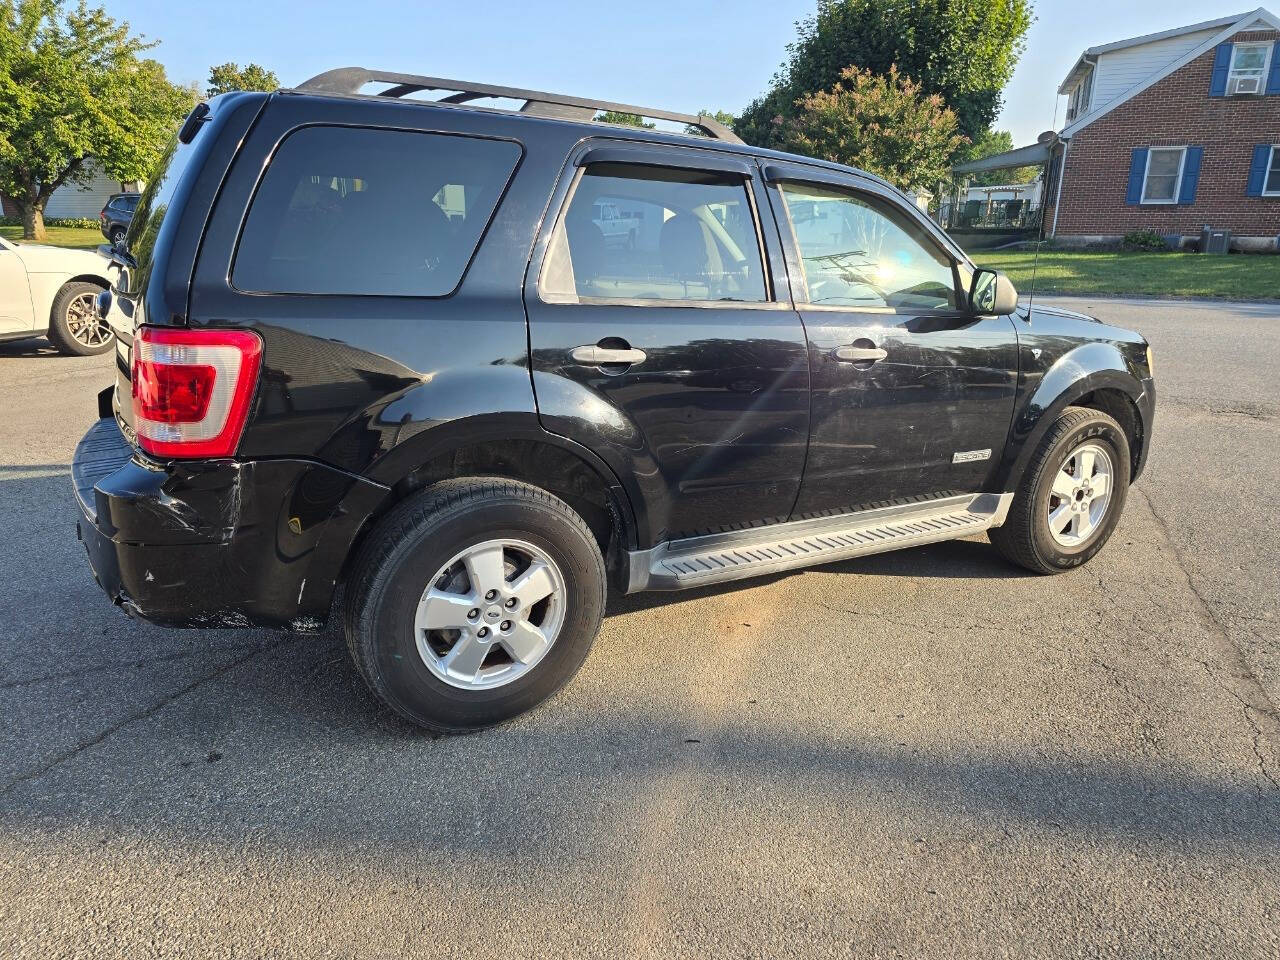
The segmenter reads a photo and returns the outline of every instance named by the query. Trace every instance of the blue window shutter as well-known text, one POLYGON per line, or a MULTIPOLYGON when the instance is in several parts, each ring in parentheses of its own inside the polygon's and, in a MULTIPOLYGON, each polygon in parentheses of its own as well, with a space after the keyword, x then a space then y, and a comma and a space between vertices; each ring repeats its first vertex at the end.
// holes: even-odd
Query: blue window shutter
POLYGON ((1233 43, 1228 42, 1220 44, 1216 47, 1214 63, 1211 78, 1210 96, 1225 96, 1233 47, 1233 43))
POLYGON ((1203 154, 1203 148, 1198 146, 1191 146, 1186 149, 1181 185, 1178 200, 1178 205, 1189 205, 1194 204, 1203 154))
POLYGON ((1246 191, 1247 195, 1253 197, 1258 197, 1262 196, 1271 150, 1271 144, 1259 144, 1254 147, 1246 191))
POLYGON ((1265 92, 1267 95, 1280 94, 1280 41, 1276 41, 1273 48, 1268 79, 1265 92))
POLYGON ((1131 162, 1126 199, 1126 204, 1135 205, 1141 202, 1142 191, 1148 152, 1147 148, 1135 148, 1132 152, 1131 162))

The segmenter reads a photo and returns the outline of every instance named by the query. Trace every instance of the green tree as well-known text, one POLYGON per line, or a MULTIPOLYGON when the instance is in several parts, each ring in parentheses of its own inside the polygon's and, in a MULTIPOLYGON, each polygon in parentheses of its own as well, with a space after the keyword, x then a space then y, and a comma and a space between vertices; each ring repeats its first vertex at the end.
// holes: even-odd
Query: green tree
POLYGON ((651 122, 645 122, 641 116, 635 114, 615 111, 605 111, 595 116, 593 121, 604 123, 650 129, 654 128, 655 124, 651 122))
MULTIPOLYGON (((977 140, 961 152, 958 162, 969 162, 1013 150, 1012 135, 1007 131, 989 130, 979 136, 977 140)), ((990 171, 969 175, 968 179, 972 185, 983 186, 1029 183, 1035 180, 1041 168, 1031 165, 990 171)))
POLYGON ((973 141, 989 128, 1000 108, 1002 91, 1025 47, 1025 36, 1033 18, 1031 0, 819 0, 816 13, 797 24, 798 38, 788 46, 788 57, 775 76, 770 90, 746 108, 734 129, 747 142, 765 146, 779 146, 785 138, 785 120, 794 115, 796 101, 807 94, 832 88, 845 68, 852 65, 883 76, 893 65, 916 82, 926 95, 938 94, 957 116, 959 133, 973 141))
POLYGON ((949 176, 948 158, 967 142, 957 133, 957 118, 937 94, 923 95, 920 86, 891 66, 885 76, 851 67, 842 72, 840 79, 829 91, 821 91, 799 98, 796 114, 782 125, 783 145, 791 151, 860 168, 879 175, 904 190, 932 188, 949 176))
POLYGON ((115 180, 135 180, 147 176, 178 122, 195 104, 195 90, 170 84, 159 62, 138 56, 153 45, 132 34, 127 23, 113 21, 101 8, 70 7, 57 0, 0 0, 0 190, 21 210, 24 239, 44 240, 44 209, 52 192, 65 184, 85 183, 92 175, 91 157, 115 180))
POLYGON ((237 63, 230 62, 210 67, 209 77, 206 87, 206 94, 209 98, 231 91, 274 91, 280 87, 280 83, 275 73, 255 63, 249 63, 242 70, 237 63))

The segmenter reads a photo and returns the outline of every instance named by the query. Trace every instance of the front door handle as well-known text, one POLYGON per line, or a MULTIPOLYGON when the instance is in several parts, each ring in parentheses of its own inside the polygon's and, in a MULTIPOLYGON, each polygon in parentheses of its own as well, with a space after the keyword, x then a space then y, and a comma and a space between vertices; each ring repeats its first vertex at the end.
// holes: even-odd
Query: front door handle
POLYGON ((855 363, 864 362, 874 363, 884 359, 888 356, 887 351, 882 348, 874 347, 840 346, 833 351, 834 358, 838 361, 855 363))
POLYGON ((632 365, 642 363, 646 360, 646 353, 642 350, 634 348, 610 348, 597 345, 585 345, 574 348, 570 353, 571 358, 577 363, 590 366, 617 365, 632 365))

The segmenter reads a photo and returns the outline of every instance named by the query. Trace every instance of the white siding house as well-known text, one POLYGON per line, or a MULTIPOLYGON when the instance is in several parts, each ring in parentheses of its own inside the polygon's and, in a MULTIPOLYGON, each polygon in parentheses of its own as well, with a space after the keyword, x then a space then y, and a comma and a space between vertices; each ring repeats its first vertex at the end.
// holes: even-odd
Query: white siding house
POLYGON ((46 219, 67 218, 87 218, 96 219, 110 195, 137 190, 137 184, 124 184, 110 179, 95 165, 92 179, 84 186, 67 185, 55 191, 48 201, 44 214, 46 219))
POLYGON ((1092 99, 1088 110, 1099 109, 1134 86, 1157 74, 1166 67, 1213 36, 1217 30, 1208 29, 1124 48, 1100 55, 1096 64, 1092 99))
POLYGON ((1122 95, 1166 70, 1177 61, 1209 40, 1225 27, 1239 20, 1242 14, 1088 48, 1081 55, 1058 89, 1059 94, 1068 97, 1064 126, 1104 108, 1122 95))

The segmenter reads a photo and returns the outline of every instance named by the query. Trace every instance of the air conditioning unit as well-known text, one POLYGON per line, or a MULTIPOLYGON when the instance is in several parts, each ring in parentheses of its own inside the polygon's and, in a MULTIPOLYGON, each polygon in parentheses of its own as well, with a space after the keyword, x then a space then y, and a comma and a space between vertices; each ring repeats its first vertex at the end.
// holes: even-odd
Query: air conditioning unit
POLYGON ((1206 224, 1202 229, 1200 241, 1200 249, 1203 254, 1225 254, 1230 252, 1231 234, 1229 230, 1222 230, 1214 229, 1206 224))
POLYGON ((1228 91, 1228 95, 1251 94, 1257 94, 1261 92, 1261 76, 1232 77, 1228 91))

